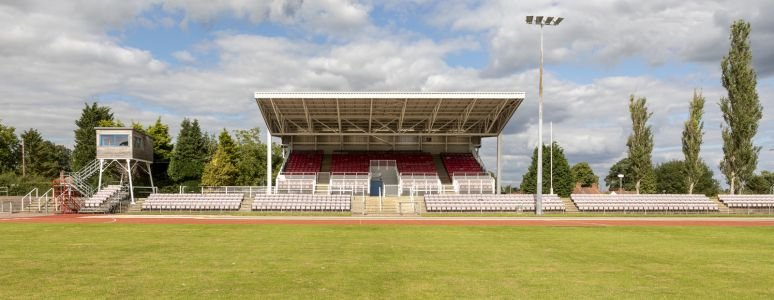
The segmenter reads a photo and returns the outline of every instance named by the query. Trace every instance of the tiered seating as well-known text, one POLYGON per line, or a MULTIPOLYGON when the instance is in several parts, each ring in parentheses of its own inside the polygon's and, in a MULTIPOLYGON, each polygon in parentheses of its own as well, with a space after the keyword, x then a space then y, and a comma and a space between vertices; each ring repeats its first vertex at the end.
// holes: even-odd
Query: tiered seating
MULTIPOLYGON (((442 194, 440 195, 425 195, 424 198, 426 206, 428 212, 476 212, 489 211, 535 211, 535 194, 504 194, 454 195, 442 194)), ((556 195, 543 195, 542 202, 544 211, 562 211, 565 209, 564 204, 560 198, 556 195)))
POLYGON ((275 193, 300 194, 310 194, 314 193, 317 179, 317 173, 296 173, 294 174, 281 174, 277 176, 277 184, 275 188, 275 193))
POLYGON ((350 196, 346 195, 292 195, 288 194, 280 195, 262 195, 260 194, 255 196, 252 206, 252 210, 263 211, 351 211, 351 203, 350 196))
POLYGON ((370 161, 375 160, 395 160, 397 166, 398 172, 429 173, 437 173, 431 154, 423 152, 336 152, 332 154, 331 173, 350 173, 369 172, 370 161))
POLYGON ((440 155, 445 168, 448 174, 452 176, 456 173, 480 173, 484 171, 481 166, 475 158, 472 153, 445 153, 440 155))
POLYGON ((774 195, 766 194, 759 194, 757 195, 718 195, 719 200, 725 204, 730 208, 770 208, 774 207, 774 195))
POLYGON ((495 194, 495 179, 490 174, 484 173, 458 173, 452 176, 452 182, 456 193, 461 194, 495 194))
POLYGON ((232 194, 164 194, 156 193, 149 196, 142 205, 142 210, 239 210, 244 195, 240 193, 232 194))
POLYGON ((320 170, 323 158, 323 151, 292 151, 287 160, 283 174, 298 173, 304 173, 319 172, 320 170))
POLYGON ((441 193, 442 185, 437 173, 401 173, 399 176, 399 194, 409 194, 412 190, 421 195, 431 193, 441 193))
POLYGON ((329 190, 331 194, 365 194, 369 193, 369 184, 370 178, 369 173, 361 173, 339 174, 330 174, 330 181, 329 190))
POLYGON ((106 201, 113 196, 121 189, 121 185, 110 185, 100 190, 91 197, 85 200, 84 207, 88 208, 93 207, 100 207, 106 201))
POLYGON ((658 211, 678 211, 682 212, 693 211, 718 211, 718 205, 703 195, 673 194, 595 194, 572 194, 571 198, 580 211, 620 211, 624 212, 631 211, 637 212, 658 211))

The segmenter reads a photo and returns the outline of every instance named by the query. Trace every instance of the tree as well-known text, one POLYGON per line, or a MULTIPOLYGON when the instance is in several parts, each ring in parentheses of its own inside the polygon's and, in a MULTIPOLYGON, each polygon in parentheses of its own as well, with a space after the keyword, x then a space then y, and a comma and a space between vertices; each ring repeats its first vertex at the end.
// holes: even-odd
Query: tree
POLYGON ((703 136, 703 123, 702 119, 705 100, 701 93, 694 90, 694 94, 689 106, 689 118, 684 124, 684 130, 682 136, 682 149, 685 159, 683 165, 683 171, 688 186, 687 190, 688 194, 692 194, 696 184, 703 174, 703 161, 700 156, 700 152, 703 136))
POLYGON ((149 126, 143 131, 153 139, 153 146, 154 162, 151 168, 153 176, 154 184, 157 186, 166 186, 171 184, 170 179, 167 173, 170 162, 171 155, 173 150, 172 139, 169 133, 169 126, 161 122, 161 117, 158 117, 155 123, 149 126))
POLYGON ((207 151, 201 130, 196 119, 192 122, 186 118, 182 122, 176 145, 171 155, 168 174, 171 179, 177 182, 182 182, 188 180, 197 180, 201 178, 204 165, 207 160, 207 151))
POLYGON ((11 172, 16 170, 20 157, 20 145, 18 137, 15 135, 15 127, 5 126, 0 122, 0 173, 11 172))
POLYGON ((571 171, 570 169, 574 183, 580 183, 582 187, 589 187, 596 183, 599 181, 599 177, 595 175, 589 164, 586 162, 581 162, 572 166, 571 171))
POLYGON ((96 158, 96 136, 95 129, 101 121, 113 122, 113 114, 108 106, 100 106, 95 102, 90 105, 86 104, 79 119, 75 121, 77 128, 75 131, 75 145, 72 154, 72 168, 78 170, 96 158))
MULTIPOLYGON (((253 186, 266 184, 266 146, 260 139, 260 128, 254 128, 249 130, 239 130, 235 131, 235 135, 237 143, 237 159, 236 165, 238 172, 236 183, 238 185, 253 186)), ((283 161, 280 147, 276 145, 272 145, 272 173, 275 178, 279 171, 283 161)))
MULTIPOLYGON (((619 184, 622 182, 624 191, 635 191, 635 182, 630 178, 631 170, 631 164, 629 158, 623 158, 614 164, 610 169, 608 174, 604 180, 609 191, 618 191, 620 188, 619 184), (624 176, 623 180, 618 179, 618 174, 623 174, 624 176)), ((655 193, 657 189, 656 182, 656 176, 652 169, 651 169, 642 180, 640 188, 641 193, 655 193)))
POLYGON ((229 186, 234 185, 237 173, 237 168, 233 165, 225 147, 219 146, 216 151, 215 154, 204 168, 201 183, 206 186, 229 186))
POLYGON ((236 162, 236 156, 237 148, 233 140, 226 129, 224 128, 220 134, 218 138, 218 147, 222 147, 226 154, 232 164, 236 162))
POLYGON ((753 143, 753 139, 757 132, 758 123, 762 117, 762 108, 756 91, 757 75, 751 64, 752 58, 749 37, 751 29, 749 23, 739 19, 731 25, 730 48, 728 54, 721 60, 722 78, 722 83, 728 95, 720 99, 719 104, 723 116, 722 133, 724 155, 720 165, 720 169, 726 178, 729 185, 731 194, 738 193, 742 186, 752 177, 757 164, 758 157, 761 147, 756 147, 753 143))
POLYGON ((629 162, 630 166, 629 172, 635 186, 635 191, 640 194, 642 181, 652 170, 651 154, 653 147, 653 139, 651 127, 646 124, 652 113, 647 112, 646 99, 643 97, 635 100, 634 95, 631 95, 629 108, 632 122, 632 132, 627 141, 629 162))
POLYGON ((26 172, 29 174, 34 174, 46 177, 56 177, 61 170, 69 171, 70 150, 63 146, 54 144, 50 141, 44 140, 41 134, 35 129, 29 129, 21 134, 21 139, 25 146, 25 158, 26 172))
MULTIPOLYGON (((564 149, 554 142, 553 151, 553 161, 554 165, 553 170, 554 192, 558 195, 564 197, 568 197, 574 188, 574 184, 568 163, 563 150, 564 149)), ((536 193, 537 187, 537 147, 533 152, 532 162, 527 172, 523 177, 520 189, 526 193, 536 193)), ((543 191, 550 191, 550 175, 551 159, 549 155, 543 157, 543 191)), ((544 153, 551 153, 550 146, 544 145, 543 148, 544 153)))
POLYGON ((774 173, 766 171, 762 171, 760 175, 753 175, 750 180, 746 182, 745 188, 745 192, 753 194, 768 194, 772 193, 772 188, 774 188, 774 173))
MULTIPOLYGON (((658 165, 654 170, 656 175, 656 190, 660 193, 680 194, 685 193, 689 190, 689 186, 688 181, 684 179, 685 162, 680 160, 672 160, 658 165)), ((716 196, 720 189, 719 184, 713 177, 714 174, 704 162, 700 162, 699 166, 701 175, 695 183, 694 191, 709 196, 716 196)))

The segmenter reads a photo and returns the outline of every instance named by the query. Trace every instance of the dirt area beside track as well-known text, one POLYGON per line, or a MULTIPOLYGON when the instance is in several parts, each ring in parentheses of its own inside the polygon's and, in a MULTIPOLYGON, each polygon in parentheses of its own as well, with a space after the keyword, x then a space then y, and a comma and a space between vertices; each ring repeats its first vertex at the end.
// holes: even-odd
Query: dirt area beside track
POLYGON ((673 217, 667 218, 574 218, 570 217, 556 218, 425 218, 418 217, 408 218, 401 217, 391 218, 333 217, 251 217, 229 216, 165 216, 131 215, 59 215, 45 216, 11 217, 0 215, 0 224, 5 223, 109 223, 132 224, 271 224, 322 225, 433 225, 456 226, 569 226, 573 227, 614 226, 774 226, 774 218, 685 218, 673 217))

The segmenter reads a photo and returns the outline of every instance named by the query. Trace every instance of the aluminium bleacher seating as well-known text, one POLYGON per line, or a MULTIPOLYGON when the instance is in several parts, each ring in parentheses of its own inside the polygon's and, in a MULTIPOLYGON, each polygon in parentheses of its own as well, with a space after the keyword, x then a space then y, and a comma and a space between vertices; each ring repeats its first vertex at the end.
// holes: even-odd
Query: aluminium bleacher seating
POLYGON ((102 206, 109 198, 113 196, 121 189, 121 185, 108 185, 108 186, 100 190, 89 198, 84 201, 84 207, 89 208, 102 206))
MULTIPOLYGON (((425 206, 428 212, 489 212, 512 211, 535 211, 535 194, 469 194, 459 195, 445 194, 435 195, 424 195, 425 206)), ((556 195, 543 195, 543 211, 565 211, 564 202, 556 195)))
POLYGON ((156 193, 149 196, 142 205, 142 210, 239 210, 244 194, 240 193, 235 193, 223 194, 219 193, 215 194, 166 194, 156 193))
POLYGON ((730 208, 740 208, 757 209, 764 208, 768 209, 774 207, 774 195, 770 194, 750 194, 732 195, 724 194, 722 195, 718 195, 718 199, 730 208))
POLYGON ((581 212, 660 212, 709 212, 718 211, 718 206, 707 197, 703 195, 673 194, 572 194, 571 199, 581 212))
POLYGON ((252 210, 257 211, 351 211, 351 197, 347 195, 311 195, 289 194, 275 194, 273 195, 259 194, 256 195, 252 204, 252 210))

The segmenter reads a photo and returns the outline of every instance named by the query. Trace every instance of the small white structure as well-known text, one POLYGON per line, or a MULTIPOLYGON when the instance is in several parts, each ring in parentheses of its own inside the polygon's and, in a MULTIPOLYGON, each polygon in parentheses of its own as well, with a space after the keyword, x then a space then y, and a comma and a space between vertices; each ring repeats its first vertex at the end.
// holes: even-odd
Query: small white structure
POLYGON ((99 161, 99 178, 97 191, 102 188, 103 172, 113 165, 120 168, 122 176, 121 181, 123 181, 125 174, 128 181, 131 201, 135 203, 134 194, 134 187, 132 178, 139 168, 149 176, 151 188, 154 186, 152 176, 150 164, 153 164, 153 142, 152 138, 132 128, 112 127, 96 127, 96 157, 99 161))

